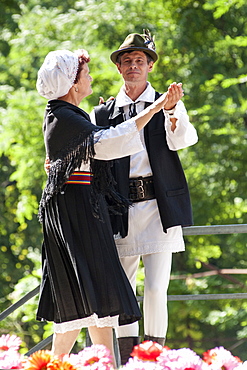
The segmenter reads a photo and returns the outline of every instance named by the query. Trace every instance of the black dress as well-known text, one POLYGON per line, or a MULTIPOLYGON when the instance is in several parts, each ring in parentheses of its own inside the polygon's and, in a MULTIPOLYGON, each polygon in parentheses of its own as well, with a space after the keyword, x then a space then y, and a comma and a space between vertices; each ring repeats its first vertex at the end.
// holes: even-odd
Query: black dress
POLYGON ((97 184, 65 184, 68 178, 81 161, 87 161, 91 153, 88 148, 91 144, 93 135, 97 127, 91 124, 87 115, 80 109, 62 101, 50 101, 47 107, 44 126, 46 147, 48 154, 52 160, 49 178, 40 203, 40 219, 43 225, 44 239, 42 247, 42 280, 37 318, 39 320, 46 320, 60 323, 88 317, 95 313, 100 318, 119 315, 119 324, 123 325, 131 323, 140 319, 141 315, 135 296, 119 260, 112 233, 105 195, 116 200, 118 195, 113 195, 112 180, 106 178, 100 184, 100 176, 107 173, 106 169, 107 161, 97 161, 97 165, 92 165, 94 180, 98 179, 97 184), (75 128, 73 125, 73 113, 77 121, 75 128), (91 207, 94 203, 92 194, 96 195, 95 207, 91 207), (65 140, 64 135, 69 128, 69 134, 65 140), (83 145, 83 151, 77 148, 83 145), (83 130, 84 138, 80 135, 83 130), (97 210, 97 214, 91 210, 97 210))

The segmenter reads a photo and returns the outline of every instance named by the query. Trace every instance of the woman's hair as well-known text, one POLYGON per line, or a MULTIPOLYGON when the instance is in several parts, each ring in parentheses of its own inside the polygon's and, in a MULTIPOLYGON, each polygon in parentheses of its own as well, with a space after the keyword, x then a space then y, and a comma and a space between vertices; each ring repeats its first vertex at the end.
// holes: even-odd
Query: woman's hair
POLYGON ((83 69, 83 65, 90 62, 90 58, 87 51, 83 49, 80 49, 74 52, 78 55, 78 59, 79 63, 76 76, 74 82, 74 84, 78 82, 81 70, 83 69))

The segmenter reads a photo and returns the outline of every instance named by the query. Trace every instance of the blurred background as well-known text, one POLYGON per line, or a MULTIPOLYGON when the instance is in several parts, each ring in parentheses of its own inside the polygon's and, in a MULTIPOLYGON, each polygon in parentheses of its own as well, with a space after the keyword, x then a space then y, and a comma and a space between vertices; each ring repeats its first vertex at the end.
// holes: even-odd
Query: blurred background
MULTIPOLYGON (((91 58, 90 69, 93 80, 93 94, 83 101, 81 107, 89 113, 102 96, 106 99, 117 94, 122 82, 115 66, 109 59, 110 53, 118 48, 128 34, 133 32, 142 33, 145 27, 154 35, 159 58, 149 79, 157 91, 164 92, 172 81, 182 82, 185 94, 183 99, 192 122, 198 131, 199 143, 179 153, 190 187, 195 225, 222 225, 247 223, 247 201, 246 196, 247 156, 247 4, 245 0, 142 0, 128 1, 108 0, 104 1, 90 0, 79 1, 69 0, 1 0, 0 7, 0 187, 0 312, 4 310, 31 290, 39 286, 41 274, 40 255, 42 240, 41 227, 37 219, 38 204, 46 178, 44 167, 45 152, 42 133, 42 123, 46 100, 38 95, 35 87, 37 72, 48 52, 57 49, 87 49, 91 58)), ((246 292, 247 280, 246 234, 186 236, 186 252, 174 255, 169 294, 209 294, 246 292), (209 276, 204 272, 220 269, 238 269, 238 274, 216 274, 209 276)), ((199 354, 216 346, 223 346, 243 360, 247 360, 247 301, 240 300, 187 301, 169 302, 169 325, 166 345, 172 348, 190 347, 199 354)), ((52 324, 37 322, 35 318, 38 295, 0 323, 0 334, 16 334, 23 340, 22 351, 24 353, 52 333, 52 324)), ((83 330, 73 351, 79 351, 85 344, 85 333, 83 330)), ((139 275, 138 294, 143 295, 143 269, 140 265, 139 275)))

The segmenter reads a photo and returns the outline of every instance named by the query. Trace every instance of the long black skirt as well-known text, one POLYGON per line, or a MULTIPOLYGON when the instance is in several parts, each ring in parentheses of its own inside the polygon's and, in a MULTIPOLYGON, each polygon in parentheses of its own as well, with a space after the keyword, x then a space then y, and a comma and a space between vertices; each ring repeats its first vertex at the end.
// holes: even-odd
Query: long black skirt
POLYGON ((46 206, 43 225, 44 239, 42 247, 42 280, 39 303, 37 314, 37 319, 51 321, 59 323, 87 317, 95 313, 99 318, 119 315, 119 325, 129 324, 140 319, 141 315, 134 293, 120 263, 114 241, 106 205, 103 199, 101 205, 104 209, 105 218, 103 222, 93 216, 90 204, 90 185, 70 184, 66 186, 64 194, 58 194, 53 197, 46 206))

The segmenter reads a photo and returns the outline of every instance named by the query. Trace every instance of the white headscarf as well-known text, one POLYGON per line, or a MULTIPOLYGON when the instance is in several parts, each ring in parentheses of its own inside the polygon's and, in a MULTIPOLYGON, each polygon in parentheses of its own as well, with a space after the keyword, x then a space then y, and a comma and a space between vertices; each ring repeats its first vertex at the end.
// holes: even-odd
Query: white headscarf
POLYGON ((56 50, 48 53, 38 73, 38 77, 36 85, 38 91, 40 95, 50 100, 59 98, 67 94, 70 89, 73 85, 77 74, 78 68, 79 63, 77 54, 66 50, 56 50))

